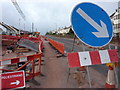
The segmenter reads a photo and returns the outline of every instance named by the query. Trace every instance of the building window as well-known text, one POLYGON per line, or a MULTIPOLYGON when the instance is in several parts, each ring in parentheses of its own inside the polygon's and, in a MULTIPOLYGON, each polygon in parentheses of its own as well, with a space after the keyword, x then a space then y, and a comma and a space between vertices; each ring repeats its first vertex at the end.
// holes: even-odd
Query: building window
POLYGON ((118 14, 118 19, 120 19, 120 14, 118 14))
POLYGON ((120 28, 120 22, 118 25, 118 28, 120 28))
POLYGON ((118 29, 118 24, 115 24, 114 27, 114 29, 118 29))

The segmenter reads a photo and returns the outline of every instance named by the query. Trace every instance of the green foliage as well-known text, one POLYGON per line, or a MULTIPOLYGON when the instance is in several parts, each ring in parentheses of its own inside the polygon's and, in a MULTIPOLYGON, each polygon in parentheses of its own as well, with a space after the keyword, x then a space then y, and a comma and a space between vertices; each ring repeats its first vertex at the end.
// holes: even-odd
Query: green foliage
POLYGON ((48 32, 44 35, 56 35, 56 33, 48 32))
POLYGON ((69 31, 67 34, 57 34, 57 32, 53 33, 52 32, 48 32, 44 35, 50 35, 63 36, 73 36, 74 34, 73 30, 72 29, 71 27, 69 31))
POLYGON ((67 34, 70 35, 74 35, 74 33, 71 27, 70 30, 67 34))

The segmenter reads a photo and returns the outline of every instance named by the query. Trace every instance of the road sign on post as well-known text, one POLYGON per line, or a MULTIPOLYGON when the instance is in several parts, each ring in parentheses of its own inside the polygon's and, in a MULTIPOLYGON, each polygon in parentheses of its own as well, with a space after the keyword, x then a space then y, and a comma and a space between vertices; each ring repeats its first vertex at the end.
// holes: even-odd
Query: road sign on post
POLYGON ((78 38, 84 43, 89 46, 94 47, 102 47, 106 45, 111 41, 113 34, 113 28, 112 23, 109 16, 108 15, 102 8, 94 4, 90 3, 80 3, 82 4, 78 4, 73 10, 71 16, 71 21, 73 29, 78 38))
POLYGON ((1 78, 2 86, 1 84, 2 89, 7 89, 20 88, 25 87, 25 76, 24 71, 18 71, 16 72, 11 72, 3 73, 1 74, 1 78))

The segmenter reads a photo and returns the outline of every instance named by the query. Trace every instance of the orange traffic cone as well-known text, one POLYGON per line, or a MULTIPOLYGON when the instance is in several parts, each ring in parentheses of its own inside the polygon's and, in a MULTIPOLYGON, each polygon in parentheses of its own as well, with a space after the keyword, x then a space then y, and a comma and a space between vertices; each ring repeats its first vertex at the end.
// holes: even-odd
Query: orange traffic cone
POLYGON ((109 66, 109 68, 107 78, 105 86, 105 88, 115 88, 115 75, 113 69, 114 68, 109 66))

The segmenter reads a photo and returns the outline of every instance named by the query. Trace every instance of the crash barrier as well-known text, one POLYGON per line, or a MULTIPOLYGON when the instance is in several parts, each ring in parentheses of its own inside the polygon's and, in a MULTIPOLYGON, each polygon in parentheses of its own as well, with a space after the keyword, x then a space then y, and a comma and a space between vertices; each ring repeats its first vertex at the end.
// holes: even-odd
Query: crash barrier
POLYGON ((64 44, 58 42, 51 39, 47 39, 53 47, 54 47, 62 54, 64 54, 64 44))
POLYGON ((113 50, 104 50, 94 51, 90 51, 80 52, 68 53, 68 61, 69 67, 76 67, 85 66, 99 64, 103 64, 107 63, 118 62, 118 54, 116 49, 111 49, 113 50))

